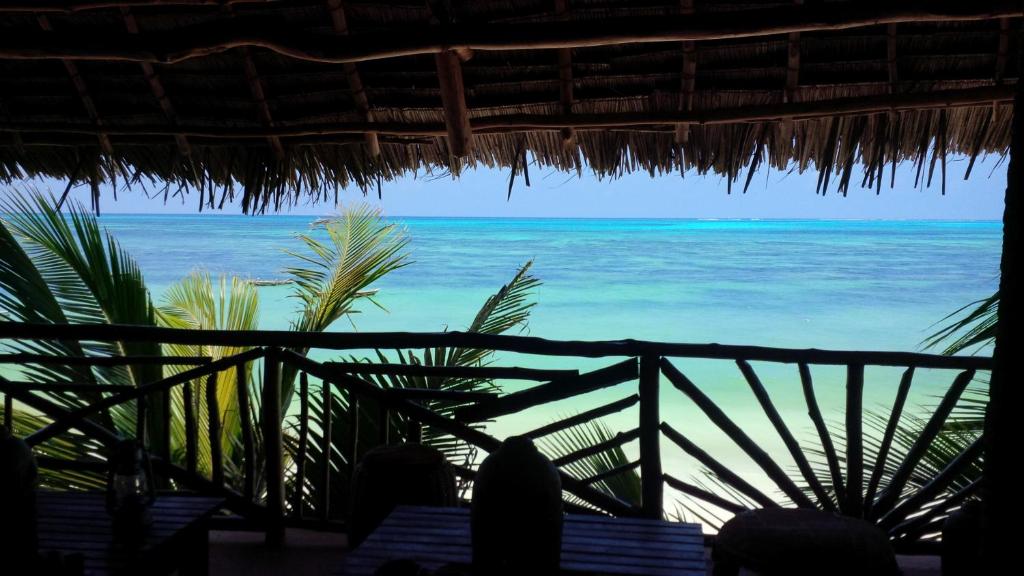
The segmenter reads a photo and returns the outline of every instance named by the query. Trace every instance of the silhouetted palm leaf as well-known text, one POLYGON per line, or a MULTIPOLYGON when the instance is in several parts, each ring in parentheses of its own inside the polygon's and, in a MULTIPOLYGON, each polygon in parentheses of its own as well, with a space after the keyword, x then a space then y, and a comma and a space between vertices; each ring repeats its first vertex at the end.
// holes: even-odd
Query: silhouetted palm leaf
MULTIPOLYGON (((614 435, 602 420, 593 420, 555 433, 540 440, 541 449, 553 460, 569 455, 614 438, 614 435)), ((577 479, 584 480, 625 465, 630 462, 621 445, 594 455, 588 456, 565 465, 564 470, 577 479)), ((640 477, 635 468, 620 473, 592 484, 594 488, 637 507, 641 501, 641 486, 640 477)))
MULTIPOLYGON (((531 296, 540 282, 528 273, 533 262, 526 262, 511 280, 487 299, 467 330, 494 334, 517 328, 525 330, 533 303, 531 296)), ((376 349, 374 358, 348 357, 348 361, 374 363, 394 363, 433 366, 482 366, 489 362, 494 352, 490 350, 439 347, 420 351, 395 350, 393 356, 376 349)), ((500 392, 499 384, 490 379, 383 375, 362 376, 367 381, 382 388, 422 388, 435 390, 500 392)), ((352 465, 352 454, 346 452, 352 444, 349 397, 334 393, 331 398, 332 408, 332 449, 336 450, 329 462, 334 478, 342 478, 341 494, 346 490, 347 471, 352 465)), ((307 468, 309 481, 305 489, 310 505, 315 506, 321 501, 320 484, 312 480, 322 477, 324 461, 321 449, 324 414, 321 401, 310 403, 310 420, 317 424, 310 428, 307 468)), ((470 465, 475 453, 471 447, 451 436, 432 429, 428 426, 423 429, 423 442, 441 450, 452 461, 470 465)), ((379 414, 375 407, 363 402, 359 405, 359 443, 356 453, 361 454, 376 445, 381 434, 379 414)), ((462 403, 429 401, 423 405, 447 417, 462 403)), ((392 414, 391 438, 403 438, 407 429, 401 416, 392 414)))
POLYGON ((952 322, 938 330, 924 341, 925 348, 931 348, 947 343, 941 354, 953 355, 973 347, 980 349, 994 340, 999 308, 999 292, 997 291, 986 299, 976 301, 964 306, 942 319, 940 323, 952 320, 952 322))

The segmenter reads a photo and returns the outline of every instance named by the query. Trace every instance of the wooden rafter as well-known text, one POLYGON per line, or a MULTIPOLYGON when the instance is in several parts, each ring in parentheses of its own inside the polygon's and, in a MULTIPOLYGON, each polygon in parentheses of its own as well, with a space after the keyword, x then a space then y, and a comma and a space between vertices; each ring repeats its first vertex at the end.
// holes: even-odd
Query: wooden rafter
MULTIPOLYGON (((460 158, 469 154, 472 148, 472 128, 470 123, 462 71, 462 60, 472 56, 471 50, 442 49, 434 53, 435 62, 444 116, 449 152, 454 158, 460 158)), ((447 5, 442 2, 427 0, 432 13, 431 23, 435 25, 426 28, 437 28, 436 24, 442 23, 447 27, 452 26, 452 16, 447 10, 447 5)))
MULTIPOLYGON (((177 115, 157 72, 152 64, 147 62, 140 63, 141 68, 153 95, 157 100, 166 119, 172 125, 177 125, 177 115)), ((127 31, 132 34, 139 34, 140 30, 134 15, 128 7, 122 7, 121 11, 127 31)), ((183 157, 189 157, 191 153, 191 148, 186 137, 179 134, 174 136, 179 150, 183 157)))
POLYGON ((801 53, 801 35, 798 31, 790 34, 788 40, 788 52, 785 97, 786 102, 794 101, 799 87, 799 76, 801 53))
MULTIPOLYGON (((365 88, 356 65, 352 63, 344 63, 343 66, 356 108, 365 121, 369 122, 373 121, 365 88)), ((328 0, 327 4, 331 15, 332 23, 335 33, 342 36, 348 36, 349 32, 343 0, 328 0)), ((372 157, 379 157, 381 153, 380 145, 377 133, 367 132, 365 137, 368 148, 372 157)))
MULTIPOLYGON (((696 65, 696 49, 694 41, 684 41, 682 45, 683 63, 681 74, 681 85, 680 100, 678 109, 682 112, 690 112, 693 108, 693 98, 695 91, 696 65)), ((676 125, 674 141, 677 146, 681 146, 689 142, 689 123, 681 123, 676 125)), ((695 12, 692 0, 681 0, 680 10, 682 14, 692 16, 695 12)))
POLYGON ((1010 23, 1009 19, 1004 18, 1000 20, 1000 30, 996 61, 995 81, 1001 84, 1004 80, 1009 49, 1009 35, 1010 23))
MULTIPOLYGON (((266 128, 274 128, 274 123, 266 97, 263 83, 249 49, 242 48, 241 53, 246 79, 253 97, 257 103, 261 122, 266 128)), ((283 146, 279 137, 271 135, 266 138, 278 161, 283 161, 285 157, 283 146)))
POLYGON ((220 8, 225 5, 244 4, 263 4, 275 2, 280 0, 91 0, 0 0, 0 12, 19 12, 67 14, 92 10, 134 8, 145 8, 175 6, 186 7, 203 7, 220 8))
MULTIPOLYGON (((573 91, 574 86, 572 62, 572 50, 568 48, 559 48, 558 53, 558 64, 561 112, 565 115, 572 115, 574 98, 573 91)), ((568 20, 569 10, 569 0, 555 0, 555 13, 557 18, 564 21, 568 20)), ((563 147, 567 150, 573 146, 575 141, 575 130, 571 128, 562 128, 561 133, 563 147)))
MULTIPOLYGON (((266 96, 265 87, 257 69, 249 45, 239 47, 243 67, 247 83, 251 94, 257 105, 260 121, 265 128, 272 129, 275 125, 266 96)), ((271 135, 267 137, 267 141, 275 157, 279 162, 283 162, 285 158, 284 148, 279 137, 271 135)), ((221 9, 223 14, 233 19, 234 13, 231 4, 224 4, 221 9)))
POLYGON ((891 24, 887 26, 887 66, 889 87, 889 91, 892 95, 898 92, 899 73, 898 68, 897 39, 898 40, 898 24, 891 24))
MULTIPOLYGON (((24 143, 21 137, 20 133, 11 133, 12 142, 15 147, 20 150, 24 148, 24 143)), ((10 122, 11 116, 2 98, 0 98, 0 116, 6 120, 10 122)))
POLYGON ((465 91, 460 59, 454 52, 447 51, 434 54, 441 94, 450 153, 456 157, 462 157, 470 152, 472 145, 472 127, 470 123, 465 97, 465 91))
MULTIPOLYGON (((801 54, 801 32, 792 32, 788 34, 787 45, 787 64, 786 81, 784 93, 784 102, 793 102, 796 98, 799 85, 799 77, 801 54)), ((792 122, 788 121, 784 123, 783 132, 784 137, 788 138, 792 138, 792 122)), ((802 5, 804 0, 794 0, 794 5, 802 5)))
MULTIPOLYGON (((801 56, 801 32, 791 32, 788 36, 788 45, 787 68, 785 98, 785 102, 793 102, 799 87, 799 76, 801 56)), ((794 4, 799 6, 803 4, 805 0, 794 0, 794 4)))
POLYGON ((137 37, 75 31, 57 36, 7 30, 0 40, 0 59, 72 59, 137 61, 173 63, 245 46, 264 48, 295 59, 327 63, 345 63, 452 51, 479 50, 521 50, 575 48, 625 44, 718 40, 789 34, 793 32, 829 31, 906 22, 977 21, 1024 16, 1024 8, 1019 1, 1002 0, 983 4, 935 0, 929 2, 855 3, 836 11, 828 3, 731 12, 713 12, 674 16, 613 18, 564 22, 460 24, 395 28, 384 34, 361 33, 342 38, 292 33, 268 26, 265 21, 242 18, 232 25, 200 25, 137 37))
MULTIPOLYGON (((519 114, 478 118, 469 123, 473 133, 504 133, 537 130, 559 130, 565 127, 592 130, 640 127, 671 129, 677 123, 696 123, 711 125, 791 120, 798 121, 822 118, 904 111, 986 106, 993 104, 1003 105, 1012 102, 1015 85, 996 86, 918 93, 909 93, 749 106, 687 112, 639 112, 576 114, 569 116, 519 114)), ((209 126, 118 126, 106 125, 101 128, 78 124, 0 124, 0 132, 7 132, 96 135, 101 132, 116 136, 165 136, 181 134, 191 137, 222 139, 317 137, 347 134, 362 134, 369 131, 396 136, 446 136, 448 132, 446 124, 389 122, 356 123, 321 124, 306 126, 280 126, 256 129, 209 126)))
MULTIPOLYGON (((99 130, 97 135, 102 151, 109 156, 113 156, 113 148, 108 136, 102 130, 104 124, 89 90, 85 80, 74 61, 63 59, 62 63, 72 81, 83 107, 93 123, 99 130)), ((53 27, 48 17, 44 15, 38 15, 37 21, 41 29, 48 33, 53 33, 53 27)))

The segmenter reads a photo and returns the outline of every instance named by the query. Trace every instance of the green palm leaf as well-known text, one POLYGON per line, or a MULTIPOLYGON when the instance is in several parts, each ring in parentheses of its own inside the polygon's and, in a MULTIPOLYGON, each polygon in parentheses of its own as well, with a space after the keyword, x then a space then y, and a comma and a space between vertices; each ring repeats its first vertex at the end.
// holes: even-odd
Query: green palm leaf
MULTIPOLYGON (((379 211, 366 205, 343 210, 338 216, 318 222, 317 227, 328 235, 326 243, 306 234, 296 236, 304 246, 303 251, 286 251, 297 264, 284 270, 293 280, 294 289, 293 296, 302 303, 300 318, 292 323, 292 329, 299 331, 324 331, 339 319, 357 312, 355 307, 358 300, 365 299, 372 301, 373 292, 367 291, 368 287, 389 273, 409 264, 408 254, 404 251, 409 241, 404 229, 385 221, 379 211)), ((290 405, 296 372, 287 367, 282 374, 282 399, 284 407, 290 405)), ((309 349, 297 349, 296 352, 304 355, 309 349)))
MULTIPOLYGON (((60 304, 26 252, 11 233, 4 221, 0 219, 0 314, 5 320, 17 322, 67 324, 68 320, 60 304)), ((82 367, 25 365, 21 367, 22 375, 36 382, 95 382, 91 371, 82 367)), ((87 353, 77 341, 24 341, 12 342, 8 340, 1 344, 7 351, 58 356, 82 356, 87 353)))
MULTIPOLYGON (((257 289, 250 283, 238 278, 220 277, 215 283, 208 273, 195 272, 168 288, 163 298, 163 304, 157 312, 160 325, 172 328, 200 330, 254 330, 258 328, 259 301, 257 289)), ((237 372, 234 367, 217 373, 217 402, 222 430, 222 449, 229 478, 235 477, 242 466, 237 449, 241 429, 238 408, 237 372)), ((179 356, 210 357, 215 360, 248 351, 250 347, 172 344, 164 346, 167 354, 179 356)), ((175 459, 183 460, 185 437, 183 394, 180 388, 174 390, 172 406, 172 435, 176 449, 175 459)), ((197 415, 199 429, 207 427, 209 423, 205 390, 207 380, 190 383, 193 388, 193 414, 197 415)), ((197 446, 197 470, 208 473, 211 465, 208 436, 200 434, 197 446)), ((169 373, 181 372, 188 367, 168 366, 169 373)), ((252 366, 246 364, 246 381, 251 382, 252 366)))
MULTIPOLYGON (((155 313, 141 272, 137 264, 111 234, 101 229, 96 218, 77 205, 71 206, 68 215, 62 214, 53 207, 55 198, 35 191, 27 193, 13 192, 0 203, 0 211, 5 212, 4 225, 18 241, 37 272, 36 282, 42 281, 68 322, 84 322, 155 325, 155 313)), ((159 379, 163 375, 160 366, 137 366, 94 369, 98 380, 104 383, 136 386, 159 379)), ((85 352, 101 355, 133 355, 156 356, 161 353, 159 344, 115 342, 108 344, 93 343, 85 352)), ((122 407, 111 412, 114 429, 127 434, 134 429, 134 411, 122 407)), ((150 441, 160 446, 166 436, 162 419, 154 417, 147 420, 150 441)), ((154 414, 161 414, 161 398, 153 398, 150 404, 154 414)), ((51 300, 42 310, 53 316, 51 300)))

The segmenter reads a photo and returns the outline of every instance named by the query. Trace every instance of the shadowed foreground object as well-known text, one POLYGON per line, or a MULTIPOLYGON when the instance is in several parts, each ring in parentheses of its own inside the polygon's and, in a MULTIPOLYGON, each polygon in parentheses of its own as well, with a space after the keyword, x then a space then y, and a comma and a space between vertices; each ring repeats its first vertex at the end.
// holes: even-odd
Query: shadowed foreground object
POLYGON ((539 452, 530 439, 524 436, 514 436, 505 440, 499 449, 487 457, 479 467, 473 492, 471 526, 474 573, 501 576, 532 574, 540 576, 554 575, 559 572, 562 538, 563 511, 561 482, 558 471, 549 459, 539 452))
POLYGON ((382 446, 369 451, 354 471, 349 538, 350 546, 356 547, 399 505, 444 506, 455 506, 457 499, 454 475, 443 454, 432 448, 414 443, 405 443, 392 446, 382 446))
MULTIPOLYGON (((585 514, 567 514, 564 518, 561 559, 562 575, 619 576, 707 576, 708 570, 700 525, 639 518, 619 518, 585 514)), ((372 576, 382 565, 399 560, 413 560, 419 567, 437 575, 464 574, 469 568, 472 556, 470 537, 470 510, 457 508, 399 507, 360 547, 345 556, 341 573, 345 576, 372 576)), ((540 572, 525 572, 516 575, 540 576, 540 572)))
POLYGON ((742 567, 764 576, 813 576, 827 574, 834 576, 898 576, 900 572, 886 534, 880 528, 862 520, 815 510, 774 508, 743 512, 726 522, 719 533, 713 550, 714 576, 736 576, 742 567))
POLYGON ((37 550, 36 527, 36 502, 35 487, 38 469, 30 447, 22 440, 11 436, 7 428, 0 425, 0 557, 6 563, 25 563, 33 560, 37 550))

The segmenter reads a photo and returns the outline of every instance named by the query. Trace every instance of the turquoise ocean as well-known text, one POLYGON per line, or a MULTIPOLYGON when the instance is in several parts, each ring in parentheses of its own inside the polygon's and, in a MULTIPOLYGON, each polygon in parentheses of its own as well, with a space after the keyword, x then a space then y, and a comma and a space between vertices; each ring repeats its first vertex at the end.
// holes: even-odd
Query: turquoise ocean
MULTIPOLYGON (((523 262, 534 260, 533 272, 541 281, 527 334, 548 338, 593 340, 628 338, 697 343, 751 344, 780 347, 918 351, 935 323, 957 308, 991 294, 997 285, 1002 226, 996 222, 875 221, 752 221, 435 218, 392 218, 409 230, 412 264, 386 277, 377 286, 384 311, 365 304, 352 325, 341 320, 333 329, 344 331, 432 331, 465 329, 484 299, 509 279, 523 262)), ((100 219, 139 262, 158 304, 167 287, 193 270, 263 279, 282 278, 281 270, 291 262, 283 249, 300 247, 294 235, 309 232, 314 216, 108 215, 100 219)), ((679 359, 676 364, 753 437, 790 467, 788 457, 734 363, 679 359)), ((754 466, 679 393, 663 384, 661 417, 759 483, 754 466)), ((783 417, 809 450, 817 439, 807 415, 795 366, 754 363, 783 417)), ((634 382, 501 419, 489 426, 498 436, 522 431, 636 392, 634 382)), ((834 435, 842 436, 843 369, 820 367, 813 370, 819 398, 834 435)), ((298 309, 288 286, 261 287, 260 328, 285 330, 298 309)), ((884 411, 891 404, 900 370, 868 368, 864 409, 884 411)), ((923 410, 934 403, 954 374, 924 371, 916 377, 910 407, 923 410)), ((618 360, 520 357, 505 354, 496 364, 592 369, 618 360)), ((684 455, 665 445, 666 468, 685 478, 697 471, 684 455)), ((634 409, 606 418, 612 430, 628 430, 637 424, 634 409)), ((524 384, 506 383, 508 391, 524 384)))

